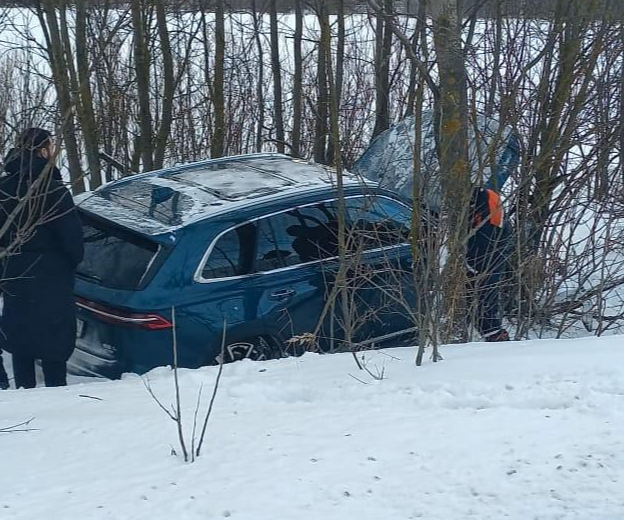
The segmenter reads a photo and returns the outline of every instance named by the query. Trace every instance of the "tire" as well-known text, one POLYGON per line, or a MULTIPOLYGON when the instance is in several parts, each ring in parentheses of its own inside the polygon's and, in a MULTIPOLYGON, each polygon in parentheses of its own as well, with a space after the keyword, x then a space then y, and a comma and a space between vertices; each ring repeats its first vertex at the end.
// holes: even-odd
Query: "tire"
POLYGON ((248 340, 236 342, 226 345, 223 353, 225 358, 221 361, 221 353, 216 356, 215 361, 216 364, 227 363, 248 359, 255 361, 260 361, 277 358, 276 353, 269 343, 263 337, 259 337, 248 340))

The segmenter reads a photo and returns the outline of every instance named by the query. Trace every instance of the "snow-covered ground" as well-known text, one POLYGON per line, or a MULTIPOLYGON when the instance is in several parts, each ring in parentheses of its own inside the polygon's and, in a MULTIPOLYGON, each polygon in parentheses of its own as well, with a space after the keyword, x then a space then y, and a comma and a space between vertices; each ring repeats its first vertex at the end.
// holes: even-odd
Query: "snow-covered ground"
MULTIPOLYGON (((173 445, 178 452, 175 425, 155 404, 137 375, 115 382, 76 383, 66 388, 0 392, 0 428, 34 417, 29 432, 0 434, 0 520, 146 519, 337 520, 386 520, 420 518, 429 520, 496 519, 532 519, 619 520, 624 517, 624 338, 613 338, 444 347, 444 362, 415 368, 413 349, 398 349, 366 354, 370 366, 385 367, 386 380, 376 381, 358 371, 350 355, 317 356, 258 363, 242 362, 225 367, 204 454, 192 465, 171 454, 173 445)), ((203 402, 206 407, 217 368, 180 372, 185 418, 190 429, 198 388, 203 385, 203 402)), ((171 371, 160 369, 148 374, 155 393, 168 404, 173 401, 171 371)))

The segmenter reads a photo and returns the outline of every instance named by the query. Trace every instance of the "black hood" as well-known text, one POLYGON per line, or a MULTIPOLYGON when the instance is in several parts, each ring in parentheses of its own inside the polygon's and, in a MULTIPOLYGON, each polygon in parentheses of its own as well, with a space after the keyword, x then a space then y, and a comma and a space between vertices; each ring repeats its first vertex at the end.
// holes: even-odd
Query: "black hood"
MULTIPOLYGON (((32 151, 13 148, 8 152, 4 162, 4 168, 6 172, 13 175, 18 174, 29 177, 32 181, 41 175, 49 165, 51 165, 50 161, 35 154, 32 151)), ((57 180, 62 180, 58 169, 52 163, 52 176, 57 180)))

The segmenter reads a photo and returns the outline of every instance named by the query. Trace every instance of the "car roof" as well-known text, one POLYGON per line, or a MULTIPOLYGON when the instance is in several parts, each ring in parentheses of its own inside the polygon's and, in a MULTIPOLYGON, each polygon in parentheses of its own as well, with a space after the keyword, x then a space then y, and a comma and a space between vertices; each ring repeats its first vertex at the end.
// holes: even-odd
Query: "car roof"
MULTIPOLYGON (((129 177, 106 185, 78 199, 77 203, 81 209, 147 235, 162 235, 217 215, 254 204, 267 202, 296 194, 311 193, 317 191, 326 192, 336 188, 336 178, 335 169, 280 154, 249 154, 201 161, 129 177)), ((371 184, 346 172, 344 178, 345 186, 371 184)))

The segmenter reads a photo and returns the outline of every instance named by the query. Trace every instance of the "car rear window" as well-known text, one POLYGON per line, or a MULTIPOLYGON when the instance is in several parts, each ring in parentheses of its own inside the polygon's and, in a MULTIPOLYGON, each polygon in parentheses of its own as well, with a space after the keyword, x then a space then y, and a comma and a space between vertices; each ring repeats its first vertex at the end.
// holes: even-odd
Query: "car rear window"
POLYGON ((84 259, 77 269, 77 275, 82 278, 105 287, 124 290, 138 290, 145 287, 154 274, 153 266, 161 248, 158 244, 128 230, 124 230, 115 226, 89 218, 86 214, 82 214, 85 249, 84 259))

